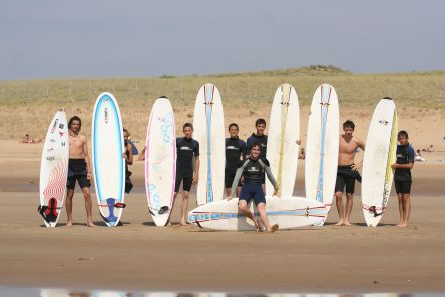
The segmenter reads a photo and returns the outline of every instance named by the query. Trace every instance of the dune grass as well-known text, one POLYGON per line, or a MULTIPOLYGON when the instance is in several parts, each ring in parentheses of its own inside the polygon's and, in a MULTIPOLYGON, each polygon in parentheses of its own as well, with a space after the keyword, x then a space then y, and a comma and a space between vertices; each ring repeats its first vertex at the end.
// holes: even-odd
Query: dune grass
POLYGON ((0 81, 0 123, 3 128, 0 133, 0 139, 20 138, 27 132, 33 137, 44 137, 49 121, 58 108, 65 107, 70 115, 79 114, 84 120, 84 130, 89 129, 94 101, 101 92, 108 91, 114 94, 119 103, 125 125, 130 126, 138 137, 144 137, 147 120, 152 104, 157 97, 164 95, 171 99, 177 119, 192 121, 194 102, 199 87, 206 82, 213 82, 220 91, 226 114, 243 110, 245 115, 254 117, 264 110, 269 110, 276 89, 281 83, 288 82, 296 88, 301 106, 309 106, 314 92, 321 83, 328 82, 334 86, 338 94, 341 109, 349 109, 370 111, 379 99, 389 95, 395 100, 397 105, 422 110, 445 110, 445 71, 421 72, 367 75, 363 74, 353 74, 332 66, 315 65, 308 67, 259 72, 233 73, 202 76, 190 76, 176 77, 165 75, 161 77, 137 78, 81 79, 64 79, 13 81, 0 81))

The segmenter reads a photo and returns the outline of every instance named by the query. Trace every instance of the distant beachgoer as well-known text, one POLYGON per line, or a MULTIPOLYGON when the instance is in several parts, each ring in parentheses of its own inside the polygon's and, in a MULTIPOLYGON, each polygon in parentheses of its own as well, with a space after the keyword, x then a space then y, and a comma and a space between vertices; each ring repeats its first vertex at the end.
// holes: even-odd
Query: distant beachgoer
POLYGON ((244 180, 239 198, 239 210, 255 224, 256 231, 261 231, 261 226, 260 222, 256 220, 253 214, 248 207, 248 203, 253 199, 260 215, 261 221, 268 232, 273 232, 279 230, 279 225, 277 224, 270 226, 266 210, 266 200, 262 186, 264 174, 266 173, 275 190, 274 195, 280 196, 278 185, 270 169, 269 160, 260 158, 261 152, 261 144, 255 142, 251 147, 251 152, 249 157, 243 161, 237 170, 232 186, 231 194, 227 198, 227 200, 231 200, 235 195, 240 180, 243 175, 244 180))
POLYGON ((397 151, 396 153, 397 159, 396 163, 392 164, 392 168, 395 169, 394 178, 394 183, 395 185, 399 203, 399 207, 400 221, 397 227, 408 227, 409 223, 409 219, 411 208, 411 204, 410 193, 412 182, 411 170, 414 165, 415 153, 413 147, 409 144, 408 139, 408 133, 402 130, 398 134, 398 138, 399 144, 397 147, 397 151))
POLYGON ((301 148, 300 151, 298 158, 299 159, 303 159, 304 161, 305 157, 305 149, 303 148, 301 148))
POLYGON ((427 148, 427 152, 434 152, 434 149, 432 144, 427 148))
MULTIPOLYGON (((238 168, 241 163, 241 161, 245 159, 246 155, 246 143, 238 137, 239 131, 239 126, 235 123, 229 124, 229 130, 230 138, 226 138, 226 155, 225 178, 225 183, 226 191, 227 195, 230 195, 233 182, 238 168)), ((239 195, 241 188, 241 183, 239 183, 237 190, 237 194, 239 195)))
POLYGON ((145 159, 145 152, 146 150, 145 145, 144 147, 141 151, 138 156, 138 159, 136 160, 140 161, 144 161, 145 159))
POLYGON ((25 136, 18 142, 22 143, 29 144, 41 143, 42 141, 42 139, 34 138, 36 139, 31 139, 29 135, 30 134, 25 134, 25 136))
POLYGON ((88 153, 87 140, 85 136, 80 134, 81 126, 81 121, 79 117, 74 116, 68 121, 69 137, 69 170, 68 170, 66 206, 68 220, 67 221, 67 226, 71 227, 73 225, 72 210, 72 203, 76 181, 79 183, 85 200, 85 205, 87 216, 87 227, 93 227, 94 225, 92 221, 92 205, 91 196, 89 188, 91 185, 90 181, 91 179, 91 165, 89 155, 88 153))
POLYGON ((355 125, 352 121, 348 120, 343 123, 343 128, 344 134, 340 136, 339 147, 338 169, 335 190, 336 204, 339 216, 339 222, 335 225, 350 225, 350 216, 352 211, 353 201, 353 196, 356 178, 361 183, 361 177, 359 173, 358 168, 354 163, 354 159, 358 148, 365 150, 365 143, 353 135, 355 125), (346 187, 346 198, 347 198, 345 208, 342 203, 343 192, 346 187), (345 209, 346 207, 346 215, 345 213, 345 209))
POLYGON ((123 157, 125 158, 125 193, 130 193, 130 192, 133 187, 130 177, 132 173, 133 172, 129 171, 128 166, 133 164, 133 147, 131 143, 130 143, 128 139, 130 135, 130 134, 127 129, 123 129, 124 142, 125 150, 123 157))
POLYGON ((185 123, 183 126, 184 137, 176 138, 176 145, 177 157, 176 166, 176 176, 173 203, 175 202, 180 185, 182 182, 183 189, 182 196, 180 225, 183 226, 187 225, 186 219, 189 193, 192 184, 196 184, 198 180, 199 168, 199 143, 192 138, 193 130, 193 126, 189 123, 185 123))
POLYGON ((415 162, 424 162, 427 160, 421 156, 421 152, 420 149, 417 149, 415 155, 415 162))

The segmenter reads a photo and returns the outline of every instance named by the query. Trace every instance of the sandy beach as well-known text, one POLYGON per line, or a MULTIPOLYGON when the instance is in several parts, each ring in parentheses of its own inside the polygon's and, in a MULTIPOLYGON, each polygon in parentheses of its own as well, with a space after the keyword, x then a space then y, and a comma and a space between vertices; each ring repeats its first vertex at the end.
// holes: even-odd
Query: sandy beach
MULTIPOLYGON (((393 192, 389 202, 389 207, 378 228, 366 228, 360 204, 360 186, 356 187, 356 195, 352 216, 353 227, 334 227, 338 217, 335 206, 331 211, 326 225, 322 228, 313 227, 270 234, 250 232, 214 232, 200 229, 193 225, 178 227, 179 209, 174 209, 173 226, 161 228, 154 226, 148 213, 143 184, 143 162, 136 162, 132 168, 135 190, 126 197, 127 206, 123 215, 124 227, 108 228, 102 223, 97 208, 93 206, 93 218, 98 227, 86 228, 83 198, 77 188, 74 200, 74 228, 65 227, 66 215, 64 210, 57 228, 47 229, 37 211, 41 144, 31 145, 19 144, 15 141, 1 140, 0 145, 0 264, 0 285, 42 287, 99 288, 156 291, 224 291, 251 292, 445 292, 444 225, 441 221, 445 204, 443 199, 445 164, 441 163, 445 153, 437 152, 428 155, 429 162, 416 164, 413 171, 412 210, 411 226, 405 229, 397 228, 398 218, 397 200, 393 192)), ((300 160, 295 195, 304 195, 304 161, 300 160)), ((196 198, 192 194, 188 209, 194 208, 196 198)))

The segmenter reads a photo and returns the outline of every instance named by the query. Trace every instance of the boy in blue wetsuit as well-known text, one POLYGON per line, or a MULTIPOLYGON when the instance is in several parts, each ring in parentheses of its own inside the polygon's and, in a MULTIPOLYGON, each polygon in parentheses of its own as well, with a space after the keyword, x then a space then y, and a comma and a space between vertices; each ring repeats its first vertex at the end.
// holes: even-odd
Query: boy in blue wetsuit
MULTIPOLYGON (((239 126, 235 123, 229 124, 229 130, 230 138, 226 138, 226 155, 225 178, 225 184, 227 196, 231 194, 231 189, 236 172, 240 165, 242 160, 244 160, 246 156, 246 143, 238 137, 239 130, 239 126)), ((240 188, 241 184, 239 184, 237 189, 237 193, 239 196, 240 188)))
POLYGON ((410 194, 411 187, 412 183, 411 170, 414 164, 415 152, 413 148, 408 141, 408 133, 402 130, 398 134, 398 138, 399 144, 397 147, 396 155, 397 159, 396 163, 392 164, 392 168, 395 169, 394 177, 394 181, 399 203, 400 223, 396 226, 401 227, 408 227, 408 223, 411 209, 410 194))
POLYGON ((177 160, 176 163, 176 174, 174 196, 174 201, 175 201, 181 182, 183 185, 183 199, 181 205, 181 213, 180 226, 186 226, 186 218, 188 203, 189 192, 192 184, 196 184, 198 179, 199 167, 199 144, 196 140, 192 139, 193 127, 191 123, 185 123, 183 126, 184 137, 180 137, 176 139, 177 160))
POLYGON ((245 177, 239 197, 239 209, 243 214, 254 222, 257 231, 261 231, 261 227, 260 222, 255 219, 254 214, 248 209, 248 203, 253 199, 259 212, 261 221, 268 232, 273 232, 278 230, 279 226, 277 224, 270 226, 266 211, 266 201, 262 186, 264 174, 266 173, 274 187, 275 191, 274 195, 279 195, 277 183, 270 169, 268 159, 260 159, 261 149, 261 145, 258 143, 254 143, 251 148, 251 153, 249 158, 244 160, 238 169, 232 185, 231 195, 227 197, 227 200, 231 200, 236 193, 236 190, 241 176, 245 177))

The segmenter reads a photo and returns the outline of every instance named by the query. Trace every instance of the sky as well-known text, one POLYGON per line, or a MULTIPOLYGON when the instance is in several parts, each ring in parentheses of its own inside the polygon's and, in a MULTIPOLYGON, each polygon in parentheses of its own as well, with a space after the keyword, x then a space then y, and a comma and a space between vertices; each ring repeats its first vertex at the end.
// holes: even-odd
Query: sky
POLYGON ((319 64, 332 65, 357 73, 373 73, 439 70, 445 70, 445 1, 379 0, 368 1, 352 0, 321 1, 209 0, 150 1, 146 0, 78 0, 74 1, 60 0, 0 0, 0 80, 13 80, 61 78, 130 77, 205 74, 281 69, 319 64))

